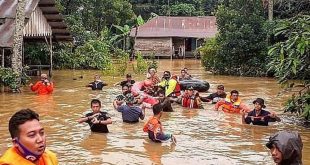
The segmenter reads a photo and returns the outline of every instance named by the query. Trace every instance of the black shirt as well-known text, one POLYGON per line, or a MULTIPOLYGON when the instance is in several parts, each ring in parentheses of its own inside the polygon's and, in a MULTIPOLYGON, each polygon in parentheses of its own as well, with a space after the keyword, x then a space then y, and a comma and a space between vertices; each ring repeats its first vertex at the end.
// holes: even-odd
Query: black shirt
POLYGON ((270 112, 264 110, 260 110, 262 111, 257 115, 259 116, 256 116, 256 111, 254 108, 254 110, 249 112, 247 117, 245 118, 245 122, 248 124, 252 123, 253 125, 257 125, 268 126, 268 122, 274 122, 277 120, 268 116, 270 113, 270 112), (253 117, 255 118, 252 118, 253 117))
POLYGON ((210 102, 211 100, 214 105, 219 99, 220 98, 226 98, 226 93, 222 93, 220 96, 217 92, 215 93, 213 93, 206 97, 201 97, 201 101, 206 102, 210 102))
POLYGON ((129 80, 131 81, 124 80, 126 81, 122 81, 120 84, 122 87, 126 85, 130 86, 131 85, 135 83, 135 81, 133 80, 129 80))
POLYGON ((106 83, 95 81, 97 82, 93 82, 89 83, 88 87, 91 87, 93 91, 94 90, 102 90, 103 87, 108 85, 106 83))
MULTIPOLYGON (((94 124, 90 121, 92 120, 87 120, 86 123, 88 123, 92 132, 108 133, 109 131, 107 127, 107 125, 101 124, 94 124)), ((100 114, 97 118, 98 120, 102 120, 103 121, 109 119, 110 119, 110 118, 106 112, 99 112, 100 114)), ((94 113, 92 112, 90 113, 88 113, 84 116, 88 117, 93 115, 94 113)))

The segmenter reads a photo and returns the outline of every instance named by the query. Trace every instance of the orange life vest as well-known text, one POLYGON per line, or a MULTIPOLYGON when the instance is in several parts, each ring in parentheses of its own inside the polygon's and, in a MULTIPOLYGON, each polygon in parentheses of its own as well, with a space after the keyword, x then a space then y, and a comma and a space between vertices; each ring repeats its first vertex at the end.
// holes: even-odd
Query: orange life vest
POLYGON ((151 131, 155 133, 160 133, 162 132, 162 128, 161 123, 156 117, 152 116, 144 126, 143 131, 146 132, 151 131))
POLYGON ((197 100, 197 96, 190 96, 186 93, 185 93, 181 100, 181 103, 183 107, 192 108, 199 108, 197 100))
POLYGON ((223 104, 223 108, 221 109, 225 112, 232 113, 240 113, 241 107, 240 109, 241 100, 239 97, 237 101, 232 103, 231 101, 231 97, 230 95, 225 98, 225 103, 223 104))
MULTIPOLYGON (((34 163, 28 160, 23 157, 18 153, 20 151, 14 147, 12 147, 8 149, 0 159, 0 165, 35 165, 34 163)), ((50 151, 46 150, 45 151, 38 161, 38 165, 58 165, 58 161, 55 154, 50 151)))

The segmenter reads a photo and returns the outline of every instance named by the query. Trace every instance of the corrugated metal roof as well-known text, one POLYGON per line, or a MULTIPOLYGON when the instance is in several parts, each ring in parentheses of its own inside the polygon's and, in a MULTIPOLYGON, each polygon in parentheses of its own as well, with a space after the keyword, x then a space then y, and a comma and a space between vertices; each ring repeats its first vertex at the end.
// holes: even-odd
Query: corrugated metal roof
MULTIPOLYGON (((216 19, 214 16, 191 17, 173 17, 163 16, 159 16, 152 19, 141 26, 140 26, 138 30, 137 37, 188 37, 199 38, 214 37, 217 32, 216 19)), ((135 29, 134 27, 131 31, 130 36, 134 37, 135 33, 135 29)))
MULTIPOLYGON (((58 10, 55 6, 55 0, 26 0, 25 12, 26 22, 28 21, 30 17, 32 12, 38 7, 42 10, 43 15, 45 16, 48 23, 51 26, 53 39, 55 41, 72 41, 73 39, 70 33, 67 28, 66 24, 64 23, 62 15, 60 14, 58 10)), ((5 22, 0 25, 0 47, 12 47, 13 43, 13 38, 15 26, 15 21, 16 9, 18 0, 0 0, 0 19, 5 22)), ((37 37, 31 37, 27 36, 27 39, 32 39, 36 40, 44 38, 44 36, 40 37, 36 36, 37 37)))

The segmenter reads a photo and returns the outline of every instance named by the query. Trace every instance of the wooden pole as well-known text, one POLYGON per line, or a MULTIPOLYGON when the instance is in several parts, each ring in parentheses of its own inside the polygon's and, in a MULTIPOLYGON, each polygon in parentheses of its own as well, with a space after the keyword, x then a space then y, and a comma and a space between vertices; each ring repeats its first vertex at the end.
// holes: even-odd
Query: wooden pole
POLYGON ((49 76, 52 77, 52 73, 53 61, 53 54, 52 45, 53 47, 52 42, 52 36, 50 36, 50 65, 49 76))
POLYGON ((5 57, 4 59, 5 53, 4 55, 5 50, 6 49, 2 48, 2 65, 0 66, 4 67, 4 63, 5 57))
POLYGON ((268 20, 271 21, 273 20, 273 0, 268 0, 268 20))

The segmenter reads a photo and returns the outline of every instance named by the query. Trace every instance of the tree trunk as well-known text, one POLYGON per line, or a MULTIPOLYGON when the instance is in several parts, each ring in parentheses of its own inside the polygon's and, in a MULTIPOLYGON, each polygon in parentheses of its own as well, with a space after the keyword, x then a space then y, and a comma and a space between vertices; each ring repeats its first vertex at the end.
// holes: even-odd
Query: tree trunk
POLYGON ((273 0, 268 0, 268 17, 269 21, 272 21, 273 19, 273 0))
MULTIPOLYGON (((15 26, 14 41, 13 45, 12 64, 12 69, 20 75, 21 75, 22 71, 22 54, 23 36, 23 32, 25 20, 25 7, 26 1, 24 0, 18 0, 17 5, 16 11, 15 26)), ((20 84, 20 79, 18 81, 20 84)))
POLYGON ((135 34, 134 39, 133 47, 132 56, 131 54, 132 59, 134 59, 135 51, 135 47, 137 35, 139 27, 140 26, 136 26, 135 34))

